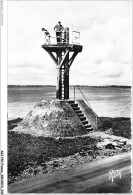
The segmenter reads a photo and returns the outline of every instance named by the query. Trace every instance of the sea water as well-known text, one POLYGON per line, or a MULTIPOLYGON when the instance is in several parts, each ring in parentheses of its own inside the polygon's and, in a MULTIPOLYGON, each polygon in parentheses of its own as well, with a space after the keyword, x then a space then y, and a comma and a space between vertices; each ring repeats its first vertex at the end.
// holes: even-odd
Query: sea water
MULTIPOLYGON (((131 117, 131 88, 115 87, 98 87, 80 86, 81 92, 82 90, 83 96, 77 87, 75 90, 75 98, 78 99, 82 99, 91 106, 98 116, 107 117, 131 117)), ((56 95, 56 87, 52 86, 11 86, 9 87, 8 88, 8 119, 23 118, 29 113, 39 101, 46 99, 55 99, 56 95)), ((74 88, 70 86, 70 99, 74 99, 74 88)))

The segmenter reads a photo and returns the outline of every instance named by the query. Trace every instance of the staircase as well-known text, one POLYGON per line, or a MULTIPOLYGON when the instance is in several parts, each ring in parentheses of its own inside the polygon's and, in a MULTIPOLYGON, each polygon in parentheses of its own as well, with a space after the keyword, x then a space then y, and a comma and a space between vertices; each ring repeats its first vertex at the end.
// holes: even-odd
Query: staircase
POLYGON ((93 127, 92 126, 88 121, 82 111, 77 103, 74 102, 76 101, 68 101, 68 102, 71 106, 80 120, 81 121, 83 126, 85 127, 88 132, 93 130, 93 127))

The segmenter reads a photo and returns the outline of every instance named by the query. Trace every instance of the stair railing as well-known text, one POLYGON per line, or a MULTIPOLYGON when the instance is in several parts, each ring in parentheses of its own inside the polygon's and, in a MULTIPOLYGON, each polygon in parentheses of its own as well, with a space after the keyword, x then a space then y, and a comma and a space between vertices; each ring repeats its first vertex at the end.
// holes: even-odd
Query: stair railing
MULTIPOLYGON (((76 90, 75 90, 76 88, 76 86, 84 98, 87 103, 88 106, 93 110, 91 106, 85 96, 82 91, 78 85, 74 86, 74 99, 75 101, 76 94, 76 90)), ((96 130, 98 126, 98 121, 97 117, 98 117, 96 113, 93 111, 96 118, 96 130)))

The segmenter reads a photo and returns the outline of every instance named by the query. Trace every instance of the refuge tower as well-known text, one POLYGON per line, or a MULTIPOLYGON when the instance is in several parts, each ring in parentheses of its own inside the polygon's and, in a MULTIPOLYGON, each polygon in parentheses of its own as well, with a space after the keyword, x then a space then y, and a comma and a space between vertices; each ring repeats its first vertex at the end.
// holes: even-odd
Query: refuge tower
MULTIPOLYGON (((72 43, 70 45, 69 40, 69 28, 66 28, 66 30, 64 33, 62 32, 59 38, 59 42, 58 42, 55 44, 51 44, 51 42, 46 42, 46 43, 42 45, 42 48, 46 50, 55 63, 56 64, 57 72, 57 81, 56 94, 56 98, 59 99, 65 100, 69 99, 69 74, 70 68, 75 58, 79 52, 83 52, 82 51, 83 46, 78 43, 78 41, 76 42, 79 44, 74 44, 72 39, 72 43)), ((73 35, 76 34, 78 40, 79 40, 80 34, 80 32, 76 31, 72 31, 73 35)), ((57 39, 58 41, 58 38, 57 39)))
POLYGON ((83 46, 79 42, 80 36, 80 32, 76 31, 73 31, 71 36, 72 40, 70 44, 69 28, 65 28, 63 32, 56 34, 57 42, 52 42, 50 39, 50 35, 47 30, 43 28, 45 35, 45 41, 42 47, 50 56, 53 60, 56 65, 57 71, 57 79, 56 96, 56 100, 43 100, 35 105, 34 109, 28 113, 28 114, 13 131, 17 131, 21 133, 27 133, 36 136, 64 137, 78 136, 87 134, 89 131, 96 130, 101 124, 101 123, 97 115, 89 105, 84 102, 84 100, 78 100, 74 99, 74 100, 69 99, 69 74, 70 68, 75 58, 79 52, 82 52, 83 46))

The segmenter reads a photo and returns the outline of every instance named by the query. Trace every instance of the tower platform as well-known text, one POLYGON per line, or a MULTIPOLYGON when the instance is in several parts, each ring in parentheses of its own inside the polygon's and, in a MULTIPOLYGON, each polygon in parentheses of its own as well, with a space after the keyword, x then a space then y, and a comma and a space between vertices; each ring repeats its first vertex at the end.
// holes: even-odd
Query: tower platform
POLYGON ((78 52, 82 52, 82 50, 83 46, 74 44, 47 44, 49 45, 43 44, 45 45, 40 46, 47 51, 52 52, 62 51, 66 51, 67 48, 70 52, 76 52, 74 51, 78 52))

